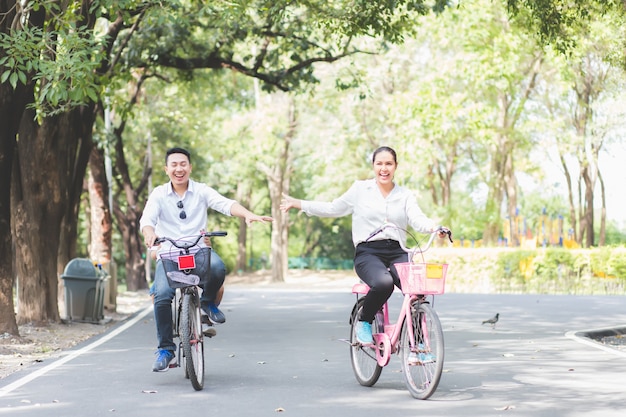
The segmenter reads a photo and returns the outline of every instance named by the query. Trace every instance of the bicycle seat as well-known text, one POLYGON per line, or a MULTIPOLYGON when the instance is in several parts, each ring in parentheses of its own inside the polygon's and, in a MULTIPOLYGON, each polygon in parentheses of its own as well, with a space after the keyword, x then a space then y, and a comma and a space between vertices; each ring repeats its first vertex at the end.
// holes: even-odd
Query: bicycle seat
POLYGON ((363 283, 356 283, 358 284, 354 284, 352 288, 352 293, 357 294, 366 294, 369 292, 370 288, 367 284, 363 283))

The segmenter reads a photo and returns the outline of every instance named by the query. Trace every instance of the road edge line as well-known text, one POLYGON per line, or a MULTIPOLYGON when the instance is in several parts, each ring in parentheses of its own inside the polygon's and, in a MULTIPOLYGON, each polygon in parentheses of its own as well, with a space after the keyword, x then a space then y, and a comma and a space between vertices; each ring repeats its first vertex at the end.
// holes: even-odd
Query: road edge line
POLYGON ((88 352, 113 338, 128 329, 142 319, 148 313, 153 310, 153 306, 151 304, 134 317, 97 340, 78 350, 72 351, 66 356, 60 358, 52 363, 29 374, 1 388, 0 389, 0 398, 2 398, 16 389, 57 368, 83 354, 88 352))

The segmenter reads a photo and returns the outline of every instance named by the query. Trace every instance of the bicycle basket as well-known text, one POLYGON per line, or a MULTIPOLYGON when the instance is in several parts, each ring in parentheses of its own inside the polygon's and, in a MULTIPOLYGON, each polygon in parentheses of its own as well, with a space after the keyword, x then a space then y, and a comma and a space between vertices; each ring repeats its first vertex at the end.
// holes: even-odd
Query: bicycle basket
POLYGON ((405 263, 396 263, 395 266, 399 276, 403 294, 443 294, 445 287, 445 280, 448 264, 420 263, 413 263, 407 262, 405 263))
POLYGON ((203 277, 208 276, 210 263, 209 248, 204 248, 200 249, 196 248, 196 252, 188 255, 184 254, 180 254, 180 249, 173 247, 170 251, 161 255, 161 259, 169 284, 171 288, 179 288, 194 285, 199 285, 203 277))

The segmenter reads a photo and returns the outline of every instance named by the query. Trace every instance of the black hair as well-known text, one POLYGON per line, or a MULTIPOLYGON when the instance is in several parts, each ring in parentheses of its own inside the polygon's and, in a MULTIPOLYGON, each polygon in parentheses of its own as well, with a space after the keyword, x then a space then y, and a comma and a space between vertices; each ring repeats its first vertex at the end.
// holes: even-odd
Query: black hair
POLYGON ((372 159, 372 163, 374 163, 377 155, 382 152, 388 152, 392 154, 394 162, 397 164, 397 156, 395 150, 390 147, 386 146, 381 146, 373 152, 372 159))
POLYGON ((185 155, 189 161, 189 163, 191 163, 190 152, 183 148, 179 147, 174 147, 169 149, 166 151, 165 162, 167 166, 168 158, 170 155, 179 153, 185 155))

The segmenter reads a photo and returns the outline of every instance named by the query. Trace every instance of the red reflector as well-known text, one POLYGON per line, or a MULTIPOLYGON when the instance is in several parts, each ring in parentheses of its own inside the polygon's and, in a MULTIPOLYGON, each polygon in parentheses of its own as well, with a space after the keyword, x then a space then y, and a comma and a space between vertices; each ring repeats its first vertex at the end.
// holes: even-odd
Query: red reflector
POLYGON ((195 257, 192 255, 184 255, 178 257, 178 264, 179 270, 181 270, 194 269, 196 266, 195 261, 195 257))

